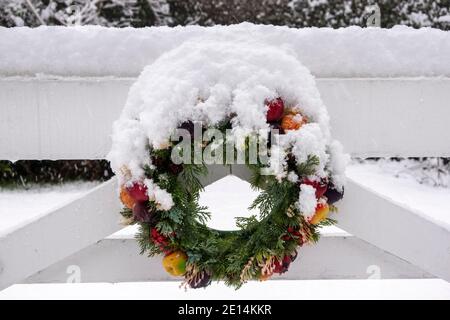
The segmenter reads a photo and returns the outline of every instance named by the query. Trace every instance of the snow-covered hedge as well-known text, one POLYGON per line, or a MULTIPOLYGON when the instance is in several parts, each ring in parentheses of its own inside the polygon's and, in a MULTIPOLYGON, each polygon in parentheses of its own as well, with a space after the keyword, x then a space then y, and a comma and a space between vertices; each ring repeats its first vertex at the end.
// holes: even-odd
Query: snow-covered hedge
POLYGON ((336 0, 193 0, 89 0, 10 0, 0 2, 0 25, 12 27, 13 26, 66 25, 92 24, 117 27, 131 26, 138 27, 156 25, 166 25, 170 26, 198 24, 204 26, 233 24, 245 21, 256 23, 283 25, 294 27, 346 27, 352 25, 364 26, 372 11, 370 7, 375 4, 379 6, 381 14, 381 27, 391 27, 399 24, 417 27, 431 27, 450 30, 450 5, 448 0, 336 0), (34 6, 33 11, 30 7, 30 2, 34 6))
POLYGON ((287 48, 293 51, 314 75, 322 77, 367 77, 390 76, 450 76, 450 33, 431 28, 416 29, 400 26, 389 29, 352 27, 340 29, 318 28, 299 29, 249 24, 244 23, 227 27, 217 26, 208 28, 196 26, 171 28, 167 27, 133 29, 129 28, 117 29, 92 26, 67 28, 63 27, 15 28, 0 28, 0 76, 11 76, 45 74, 68 76, 137 76, 145 66, 151 63, 162 54, 188 40, 211 38, 219 41, 232 39, 247 42, 259 42, 287 48))

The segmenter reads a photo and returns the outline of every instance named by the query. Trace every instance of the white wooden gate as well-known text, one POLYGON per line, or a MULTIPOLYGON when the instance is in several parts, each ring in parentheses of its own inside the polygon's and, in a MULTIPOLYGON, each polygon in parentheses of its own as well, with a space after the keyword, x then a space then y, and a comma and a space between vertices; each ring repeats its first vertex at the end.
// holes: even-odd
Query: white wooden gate
MULTIPOLYGON (((37 218, 32 222, 6 234, 0 234, 0 289, 19 282, 62 282, 67 280, 66 268, 71 265, 78 265, 83 271, 82 281, 91 282, 101 281, 114 282, 170 279, 161 268, 159 258, 150 259, 138 255, 137 246, 133 239, 107 237, 122 227, 118 224, 120 206, 116 192, 116 179, 111 179, 70 203, 37 218)), ((0 159, 103 159, 109 150, 111 126, 123 107, 129 87, 135 78, 114 77, 60 77, 11 76, 0 76, 0 159)), ((313 248, 304 248, 302 261, 295 263, 289 272, 279 278, 298 279, 367 278, 367 266, 376 265, 381 268, 385 278, 412 278, 437 277, 450 281, 450 230, 420 214, 378 194, 349 179, 344 200, 339 206, 338 226, 350 234, 329 235, 313 248)), ((317 81, 323 99, 330 113, 333 136, 344 144, 346 151, 357 157, 400 156, 450 156, 450 140, 448 136, 448 120, 450 116, 450 79, 445 77, 428 77, 326 78, 319 75, 317 81)), ((237 167, 213 171, 205 185, 231 173, 245 179, 247 175, 237 167)))

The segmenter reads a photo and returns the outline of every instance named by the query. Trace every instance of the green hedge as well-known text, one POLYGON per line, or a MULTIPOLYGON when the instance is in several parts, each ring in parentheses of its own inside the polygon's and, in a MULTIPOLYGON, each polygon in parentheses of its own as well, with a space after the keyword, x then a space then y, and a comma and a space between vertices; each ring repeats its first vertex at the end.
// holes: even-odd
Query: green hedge
POLYGON ((0 187, 26 187, 33 184, 43 184, 47 183, 52 184, 78 180, 87 181, 104 181, 113 176, 108 161, 102 160, 65 160, 53 161, 43 160, 45 161, 29 160, 25 161, 21 160, 13 163, 9 161, 0 161, 0 187))

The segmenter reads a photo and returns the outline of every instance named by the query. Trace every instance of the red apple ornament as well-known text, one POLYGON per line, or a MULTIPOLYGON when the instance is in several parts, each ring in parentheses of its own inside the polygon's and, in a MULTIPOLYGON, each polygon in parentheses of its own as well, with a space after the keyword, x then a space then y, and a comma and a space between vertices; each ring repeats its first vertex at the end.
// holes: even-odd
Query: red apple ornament
POLYGON ((284 111, 284 103, 282 99, 281 98, 277 98, 273 100, 272 100, 267 103, 268 109, 267 113, 266 118, 268 122, 275 122, 280 120, 283 115, 284 111))
POLYGON ((127 188, 127 190, 130 196, 135 200, 140 202, 147 201, 149 198, 147 194, 147 188, 144 184, 137 182, 135 182, 131 187, 127 188))

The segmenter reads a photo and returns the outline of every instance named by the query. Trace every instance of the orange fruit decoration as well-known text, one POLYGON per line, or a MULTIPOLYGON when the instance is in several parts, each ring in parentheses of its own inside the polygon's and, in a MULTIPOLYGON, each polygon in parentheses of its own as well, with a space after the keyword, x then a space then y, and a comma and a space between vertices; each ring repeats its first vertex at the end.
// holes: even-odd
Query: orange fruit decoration
POLYGON ((187 256, 184 252, 180 251, 175 251, 165 256, 162 263, 165 270, 170 274, 174 276, 181 276, 185 274, 186 270, 186 263, 188 258, 187 256))
POLYGON ((282 117, 281 124, 282 129, 286 131, 289 130, 298 130, 305 122, 305 121, 304 117, 300 114, 288 114, 282 117))
POLYGON ((329 205, 326 203, 319 203, 316 208, 315 214, 314 215, 310 221, 311 224, 316 225, 328 217, 329 209, 329 205))
POLYGON ((121 188, 120 195, 120 199, 123 204, 128 208, 132 210, 136 202, 130 195, 126 188, 122 186, 121 188))

